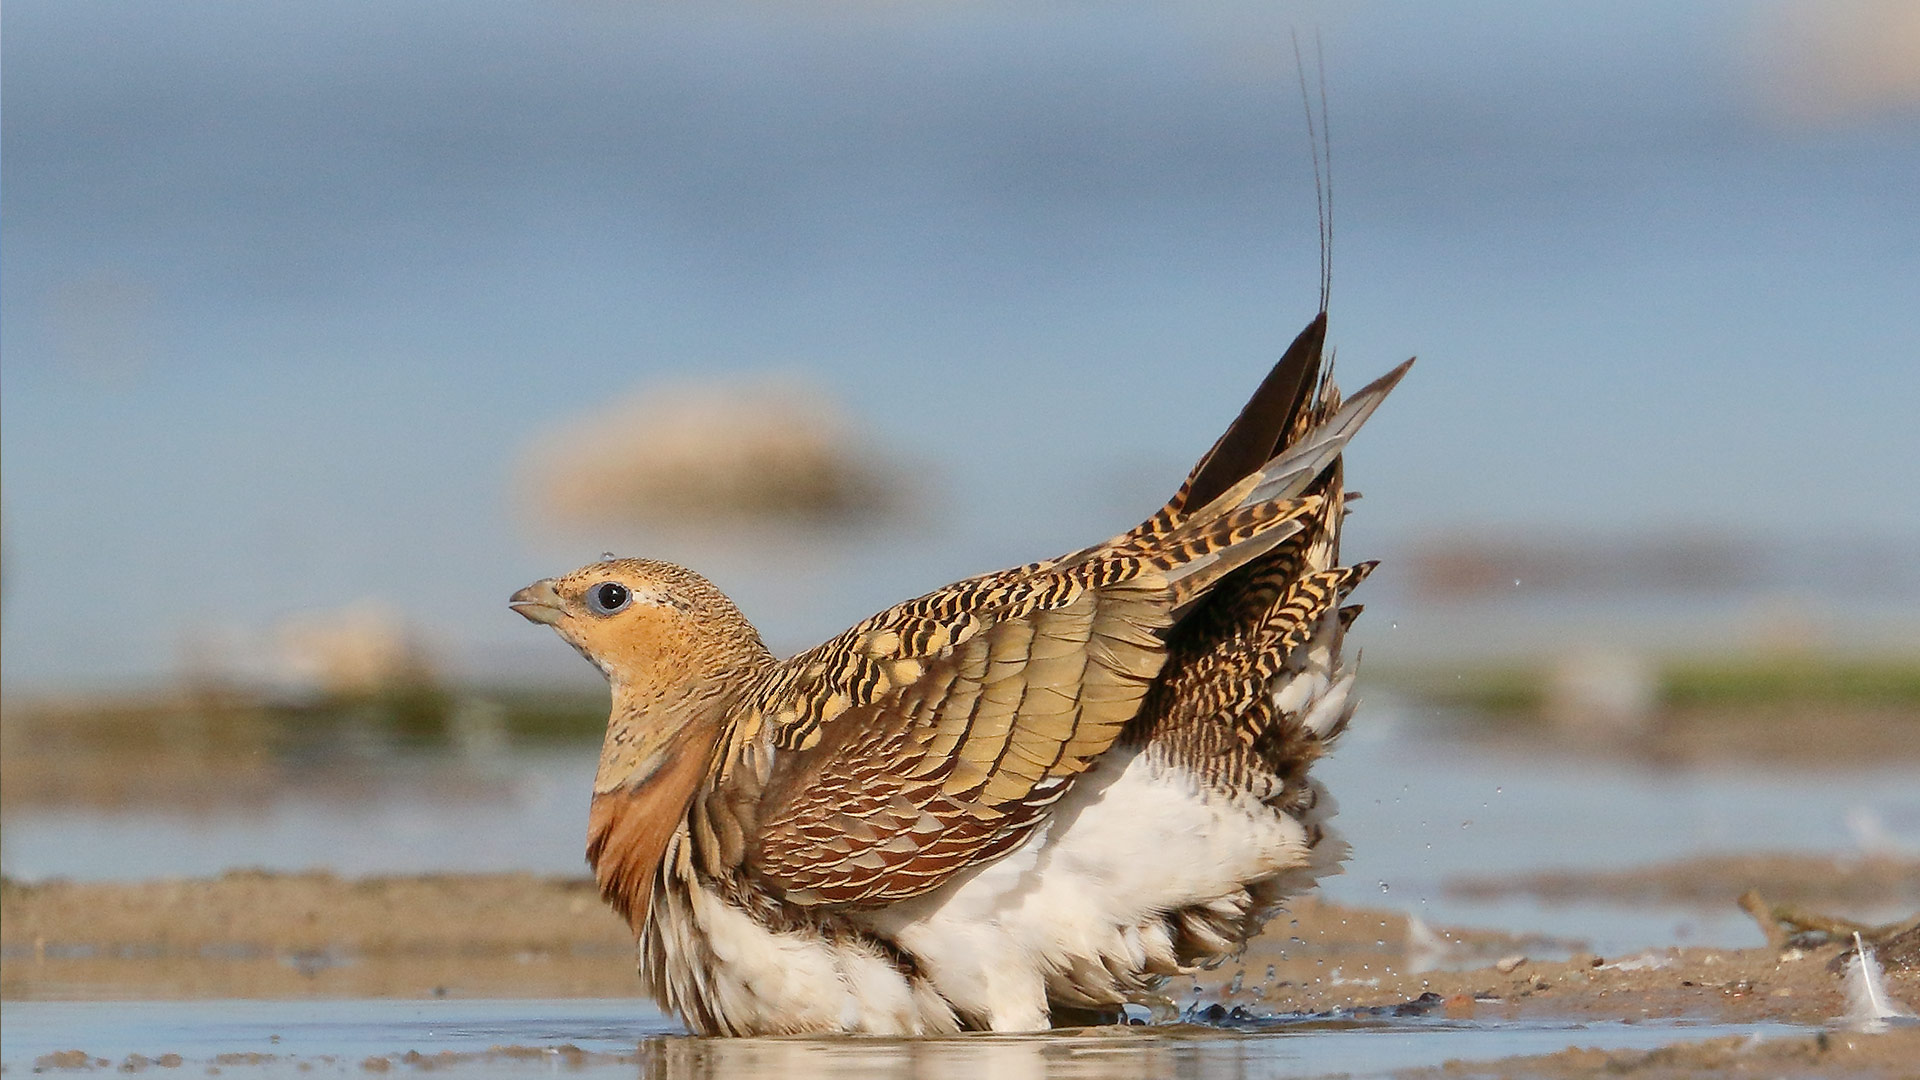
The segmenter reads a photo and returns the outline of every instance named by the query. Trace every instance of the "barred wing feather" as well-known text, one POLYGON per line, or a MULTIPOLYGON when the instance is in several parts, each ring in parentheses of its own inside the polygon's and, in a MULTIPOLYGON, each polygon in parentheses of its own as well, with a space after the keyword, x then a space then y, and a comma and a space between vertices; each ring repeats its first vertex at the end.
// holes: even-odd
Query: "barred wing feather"
POLYGON ((736 712, 722 779, 694 823, 730 861, 798 905, 882 905, 928 892, 964 869, 1003 855, 1030 833, 1076 777, 1118 741, 1160 677, 1173 627, 1219 579, 1276 549, 1324 510, 1324 496, 1301 491, 1333 463, 1354 431, 1397 380, 1404 367, 1371 386, 1282 448, 1299 406, 1285 410, 1279 431, 1258 435, 1266 465, 1220 483, 1204 459, 1174 502, 1139 529, 1069 556, 964 581, 887 610, 775 668, 736 712), (1191 509, 1182 502, 1198 480, 1211 499, 1191 509))

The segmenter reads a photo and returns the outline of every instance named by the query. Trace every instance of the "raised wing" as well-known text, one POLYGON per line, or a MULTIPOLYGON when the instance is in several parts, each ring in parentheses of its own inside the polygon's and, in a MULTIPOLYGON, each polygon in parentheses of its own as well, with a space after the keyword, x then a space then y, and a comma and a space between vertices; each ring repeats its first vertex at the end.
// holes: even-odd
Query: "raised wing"
MULTIPOLYGON (((1221 578, 1296 534, 1323 499, 1300 491, 1335 461, 1353 431, 1404 371, 1403 367, 1372 386, 1262 466, 1224 481, 1208 480, 1208 457, 1194 473, 1211 488, 1204 506, 1172 505, 1140 529, 1075 555, 965 581, 892 608, 778 667, 737 711, 716 785, 691 817, 699 847, 799 904, 883 904, 934 889, 957 871, 1001 856, 1027 835, 1079 775, 1116 742, 1136 715, 1166 660, 1168 632, 1193 601, 1221 578)), ((1283 425, 1292 426, 1298 403, 1284 401, 1283 425)), ((1287 428, 1263 437, 1267 453, 1287 428)))

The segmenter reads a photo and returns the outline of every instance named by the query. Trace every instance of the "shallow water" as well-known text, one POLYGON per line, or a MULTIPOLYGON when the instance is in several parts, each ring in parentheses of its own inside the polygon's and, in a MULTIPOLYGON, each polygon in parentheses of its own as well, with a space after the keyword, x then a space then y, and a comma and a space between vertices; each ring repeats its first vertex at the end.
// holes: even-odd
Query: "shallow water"
MULTIPOLYGON (((7 1001, 1 1019, 6 1069, 27 1073, 43 1055, 78 1049, 118 1067, 132 1055, 178 1054, 197 1076, 211 1068, 269 1075, 435 1067, 472 1075, 525 1075, 534 1071, 675 1077, 840 1074, 850 1077, 1383 1075, 1402 1068, 1556 1051, 1572 1045, 1627 1049, 1708 1036, 1791 1034, 1792 1026, 1444 1019, 1437 1016, 1292 1019, 1231 1029, 1193 1025, 1121 1029, 1043 1038, 985 1037, 938 1040, 695 1040, 640 1000, 7 1001)), ((1759 934, 1729 902, 1723 911, 1458 899, 1441 888, 1449 877, 1558 867, 1620 867, 1704 851, 1781 850, 1836 852, 1856 849, 1862 813, 1878 823, 1880 841, 1920 847, 1920 793, 1904 770, 1848 776, 1843 784, 1810 772, 1660 773, 1619 761, 1504 757, 1418 736, 1412 717, 1392 702, 1375 701, 1334 757, 1317 768, 1342 803, 1339 821, 1356 849, 1346 871, 1323 888, 1336 901, 1414 911, 1434 925, 1473 924, 1573 938, 1606 955, 1675 942, 1756 945, 1759 934)), ((135 878, 213 874, 232 867, 329 868, 346 875, 441 870, 514 870, 576 874, 593 748, 475 760, 417 760, 357 778, 351 794, 316 784, 277 795, 269 804, 196 815, 16 810, 7 815, 3 867, 13 877, 135 878), (473 783, 422 783, 452 770, 473 783)))
POLYGON ((842 1077, 1104 1077, 1191 1075, 1258 1077, 1342 1073, 1360 1078, 1426 1065, 1553 1051, 1572 1045, 1627 1049, 1732 1034, 1772 1037, 1801 1031, 1789 1025, 1464 1022, 1419 1018, 1287 1019, 1239 1030, 1198 1026, 1110 1029, 1040 1037, 980 1036, 930 1040, 834 1039, 697 1040, 678 1035, 678 1027, 638 1000, 433 1001, 9 1002, 0 1017, 0 1039, 8 1072, 28 1072, 43 1055, 78 1049, 117 1066, 133 1055, 178 1054, 196 1075, 210 1067, 270 1075, 304 1072, 363 1072, 374 1057, 396 1066, 451 1068, 463 1075, 523 1075, 560 1070, 583 1076, 715 1077, 796 1076, 830 1071, 842 1077))
MULTIPOLYGON (((1731 902, 1716 910, 1595 904, 1547 905, 1529 899, 1469 900, 1445 894, 1449 878, 1557 868, 1624 867, 1705 852, 1782 851, 1835 854, 1859 850, 1861 820, 1876 822, 1874 841, 1920 851, 1920 790, 1909 767, 1840 776, 1807 769, 1665 772, 1606 758, 1506 756, 1421 735, 1406 707, 1376 697, 1330 759, 1315 767, 1341 804, 1337 822, 1355 849, 1343 875, 1325 881, 1322 892, 1340 902, 1416 912, 1433 925, 1479 925, 1577 940, 1604 954, 1678 943, 1737 947, 1761 944, 1759 932, 1731 902)), ((19 809, 7 813, 0 867, 11 878, 135 879, 211 875, 231 868, 330 869, 343 874, 526 870, 554 874, 583 874, 582 845, 595 748, 581 747, 472 761, 416 759, 355 780, 349 791, 315 785, 282 793, 267 804, 200 814, 19 809), (425 782, 451 769, 471 774, 460 799, 434 796, 448 787, 425 782)))

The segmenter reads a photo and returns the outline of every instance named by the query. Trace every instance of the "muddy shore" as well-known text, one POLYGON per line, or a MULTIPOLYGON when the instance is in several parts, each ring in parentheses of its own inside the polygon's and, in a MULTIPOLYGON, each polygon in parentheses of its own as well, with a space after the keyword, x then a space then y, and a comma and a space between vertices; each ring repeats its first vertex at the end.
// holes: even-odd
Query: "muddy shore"
MULTIPOLYGON (((9 999, 383 997, 638 997, 630 933, 600 902, 588 880, 513 874, 343 879, 330 874, 237 872, 210 879, 124 883, 6 883, 0 889, 0 996, 9 999)), ((1663 949, 1627 957, 1592 956, 1577 942, 1528 938, 1482 930, 1416 928, 1400 912, 1339 906, 1307 896, 1269 927, 1238 961, 1166 987, 1166 1007, 1183 1010, 1197 1001, 1256 1012, 1311 1013, 1350 1007, 1390 1007, 1425 998, 1425 1008, 1456 1017, 1562 1016, 1623 1019, 1679 1017, 1736 1022, 1821 1023, 1845 1011, 1840 985, 1828 967, 1840 944, 1779 954, 1770 949, 1663 949)), ((1890 972, 1896 995, 1920 1001, 1920 972, 1890 972)), ((1871 879, 1898 884, 1907 879, 1891 872, 1871 879)), ((1862 888, 1854 896, 1886 901, 1862 888)))
POLYGON ((1440 1067, 1399 1073, 1402 1080, 1469 1080, 1512 1077, 1575 1078, 1627 1077, 1639 1080, 1678 1080, 1701 1077, 1783 1077, 1811 1078, 1914 1077, 1920 1073, 1920 1029, 1903 1029, 1874 1035, 1829 1033, 1765 1040, 1735 1037, 1671 1045, 1649 1050, 1613 1051, 1576 1047, 1547 1055, 1524 1056, 1477 1063, 1450 1062, 1440 1067))
POLYGON ((1483 900, 1527 895, 1550 903, 1599 902, 1622 904, 1652 904, 1700 908, 1721 906, 1750 889, 1763 890, 1771 901, 1851 907, 1897 907, 1920 911, 1920 860, 1888 855, 1855 855, 1842 857, 1772 854, 1706 855, 1622 870, 1561 870, 1501 876, 1456 877, 1445 884, 1451 895, 1483 900))

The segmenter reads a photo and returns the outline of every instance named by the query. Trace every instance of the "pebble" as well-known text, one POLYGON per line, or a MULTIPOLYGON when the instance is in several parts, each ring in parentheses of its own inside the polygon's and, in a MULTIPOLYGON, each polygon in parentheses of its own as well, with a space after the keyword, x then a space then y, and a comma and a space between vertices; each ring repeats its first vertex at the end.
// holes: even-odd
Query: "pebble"
POLYGON ((1528 961, 1528 956, 1517 954, 1501 958, 1494 966, 1497 971, 1502 974, 1509 974, 1528 961))

